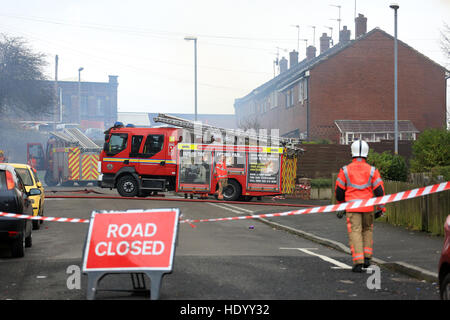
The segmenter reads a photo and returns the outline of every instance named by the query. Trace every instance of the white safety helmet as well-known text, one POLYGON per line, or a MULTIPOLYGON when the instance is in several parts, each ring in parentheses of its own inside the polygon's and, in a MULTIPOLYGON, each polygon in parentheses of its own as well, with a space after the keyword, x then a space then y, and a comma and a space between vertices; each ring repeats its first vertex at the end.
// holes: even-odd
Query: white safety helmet
POLYGON ((352 143, 351 148, 352 157, 360 157, 367 158, 369 152, 369 148, 368 143, 362 140, 357 140, 352 143))

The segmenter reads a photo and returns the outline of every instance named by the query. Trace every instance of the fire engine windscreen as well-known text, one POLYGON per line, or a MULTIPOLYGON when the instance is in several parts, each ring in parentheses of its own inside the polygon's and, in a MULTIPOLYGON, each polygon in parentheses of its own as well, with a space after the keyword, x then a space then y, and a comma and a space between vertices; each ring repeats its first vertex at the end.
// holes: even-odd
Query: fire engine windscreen
POLYGON ((105 142, 104 150, 109 156, 117 154, 125 149, 126 149, 127 145, 128 138, 128 134, 116 134, 112 133, 109 142, 105 142))

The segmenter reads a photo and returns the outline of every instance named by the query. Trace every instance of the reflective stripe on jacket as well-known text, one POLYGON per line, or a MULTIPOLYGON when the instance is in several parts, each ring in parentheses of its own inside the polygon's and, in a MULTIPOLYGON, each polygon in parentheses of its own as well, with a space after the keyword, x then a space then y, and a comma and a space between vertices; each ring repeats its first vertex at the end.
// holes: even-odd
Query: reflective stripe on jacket
POLYGON ((220 161, 216 163, 216 169, 217 177, 218 179, 222 179, 227 178, 227 173, 226 164, 224 162, 220 161))
MULTIPOLYGON (((384 186, 379 171, 374 167, 367 164, 366 160, 362 158, 355 158, 350 164, 341 168, 336 181, 336 188, 339 187, 345 191, 345 201, 348 202, 373 198, 373 190, 377 188, 381 185, 384 193, 384 186)), ((348 212, 370 212, 374 209, 372 205, 371 207, 367 207, 354 209, 347 209, 348 212)))

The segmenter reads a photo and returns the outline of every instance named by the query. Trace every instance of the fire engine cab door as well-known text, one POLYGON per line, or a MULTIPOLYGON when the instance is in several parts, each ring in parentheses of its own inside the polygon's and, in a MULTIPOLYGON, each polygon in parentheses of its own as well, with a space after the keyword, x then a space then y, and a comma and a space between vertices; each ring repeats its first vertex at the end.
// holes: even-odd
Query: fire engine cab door
POLYGON ((165 138, 165 134, 150 134, 145 137, 145 141, 141 148, 141 151, 138 155, 138 163, 136 164, 138 173, 142 175, 153 175, 158 176, 169 175, 171 170, 167 164, 167 150, 165 138))
POLYGON ((28 143, 27 146, 27 163, 31 165, 37 170, 44 170, 45 168, 45 161, 43 149, 42 144, 38 143, 28 143))

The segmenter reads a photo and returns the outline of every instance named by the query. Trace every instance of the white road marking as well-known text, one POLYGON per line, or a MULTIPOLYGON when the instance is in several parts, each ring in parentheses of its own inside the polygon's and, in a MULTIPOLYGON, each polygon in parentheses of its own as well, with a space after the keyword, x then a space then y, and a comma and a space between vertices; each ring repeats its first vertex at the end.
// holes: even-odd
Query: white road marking
POLYGON ((328 257, 324 255, 318 254, 311 251, 309 250, 315 250, 318 248, 279 248, 282 250, 298 250, 308 254, 311 255, 318 257, 323 260, 330 263, 335 265, 336 266, 331 268, 335 269, 352 269, 352 267, 345 264, 332 258, 328 257))
POLYGON ((208 202, 208 204, 216 207, 230 211, 234 213, 241 214, 242 214, 242 211, 238 211, 224 206, 217 204, 208 202))
POLYGON ((253 215, 254 211, 246 209, 231 205, 232 204, 221 203, 221 205, 229 207, 235 209, 243 211, 248 213, 252 213, 253 215))

